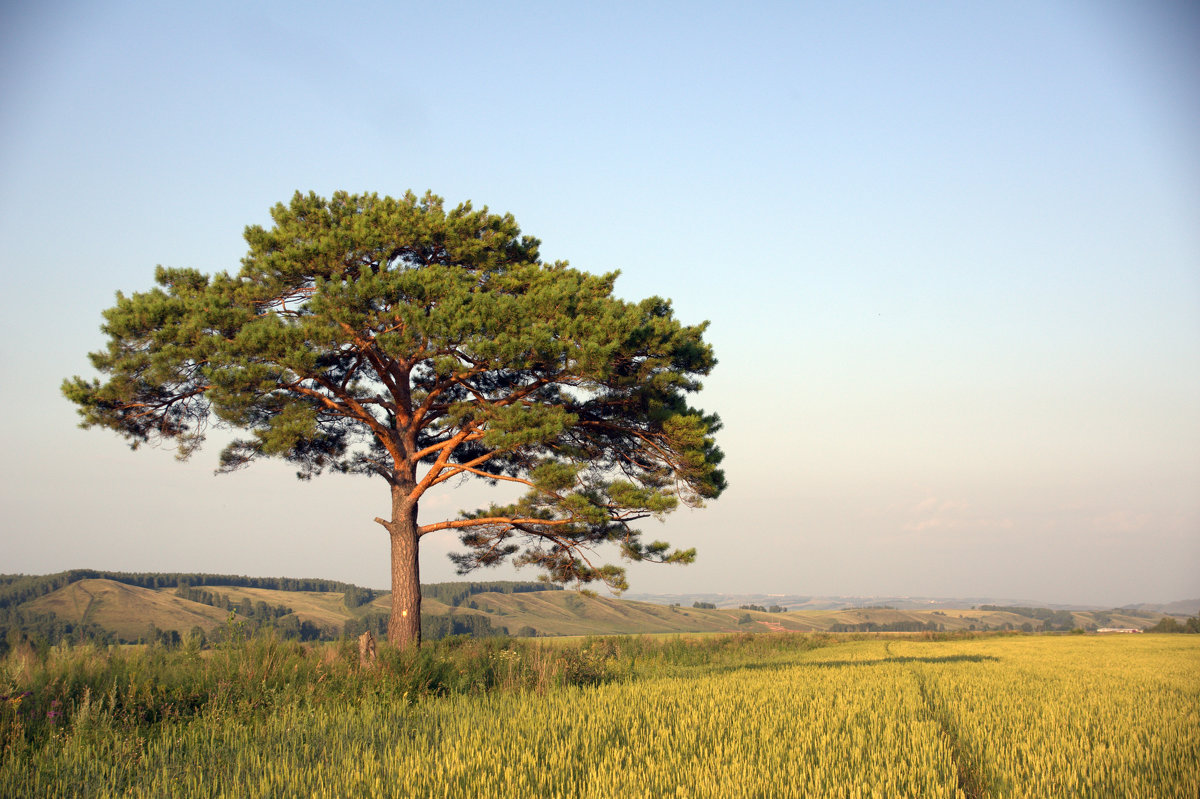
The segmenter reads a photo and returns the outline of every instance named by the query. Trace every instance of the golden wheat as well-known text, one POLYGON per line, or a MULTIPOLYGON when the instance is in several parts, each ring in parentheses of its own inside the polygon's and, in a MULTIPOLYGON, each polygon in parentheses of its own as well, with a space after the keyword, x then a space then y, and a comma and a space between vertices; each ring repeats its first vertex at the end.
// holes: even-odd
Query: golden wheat
POLYGON ((1018 637, 933 642, 900 637, 859 640, 802 651, 776 661, 679 669, 672 674, 532 693, 419 698, 386 694, 350 704, 304 702, 232 718, 211 712, 159 727, 144 741, 109 731, 66 730, 32 760, 11 758, 0 769, 0 789, 41 796, 354 797, 888 797, 1057 796, 1196 797, 1200 788, 1200 640, 1188 636, 1018 637))

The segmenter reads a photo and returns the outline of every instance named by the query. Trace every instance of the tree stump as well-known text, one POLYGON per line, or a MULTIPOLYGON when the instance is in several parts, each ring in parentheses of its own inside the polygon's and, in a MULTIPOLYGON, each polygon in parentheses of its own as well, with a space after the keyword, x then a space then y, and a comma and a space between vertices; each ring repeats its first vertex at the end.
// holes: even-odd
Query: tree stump
POLYGON ((376 658, 376 646, 374 637, 371 631, 365 631, 358 639, 360 661, 360 665, 369 665, 373 664, 376 658))

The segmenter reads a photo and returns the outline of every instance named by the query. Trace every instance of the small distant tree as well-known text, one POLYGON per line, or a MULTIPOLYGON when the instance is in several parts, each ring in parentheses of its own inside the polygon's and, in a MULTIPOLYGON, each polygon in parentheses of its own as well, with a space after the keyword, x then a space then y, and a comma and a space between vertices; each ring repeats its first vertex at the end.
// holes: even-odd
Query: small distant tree
POLYGON ((189 654, 196 655, 204 648, 207 642, 207 637, 203 628, 198 625, 194 625, 184 639, 184 645, 189 654))
POLYGON ((717 607, 715 603, 700 601, 695 601, 693 604, 693 608, 698 609, 716 609, 717 607))
POLYGON ((1148 628, 1146 632, 1161 633, 1200 633, 1200 616, 1186 618, 1182 623, 1175 617, 1164 615, 1156 624, 1148 628))
POLYGON ((346 589, 343 595, 343 604, 349 609, 357 608, 372 601, 376 597, 376 592, 372 590, 350 585, 346 589))
POLYGON ((207 636, 203 627, 195 624, 188 633, 188 639, 191 641, 195 641, 197 646, 201 648, 207 643, 207 636))
POLYGON ((391 543, 392 595, 388 639, 400 646, 420 645, 419 542, 424 535, 455 530, 466 550, 453 556, 462 573, 507 561, 544 568, 552 581, 582 584, 600 580, 618 591, 626 587, 624 568, 592 562, 594 549, 611 542, 626 560, 690 563, 696 552, 642 539, 638 523, 718 496, 726 485, 713 435, 720 421, 686 403, 716 363, 701 324, 686 326, 675 320, 669 301, 656 297, 630 303, 612 296, 617 273, 593 275, 540 259, 537 239, 521 235, 515 220, 464 204, 448 211, 436 195, 393 197, 337 193, 330 199, 300 194, 272 209, 273 227, 246 227, 249 250, 238 273, 209 276, 190 269, 156 269, 156 289, 118 298, 104 314, 108 346, 90 357, 104 381, 74 377, 62 386, 88 426, 110 427, 132 444, 172 442, 183 459, 195 453, 213 423, 242 433, 221 453, 218 472, 233 472, 260 458, 284 458, 306 479, 328 471, 374 476, 388 485, 391 511, 378 518, 391 543), (522 487, 518 500, 423 523, 417 519, 420 500, 431 490, 470 478, 522 487))

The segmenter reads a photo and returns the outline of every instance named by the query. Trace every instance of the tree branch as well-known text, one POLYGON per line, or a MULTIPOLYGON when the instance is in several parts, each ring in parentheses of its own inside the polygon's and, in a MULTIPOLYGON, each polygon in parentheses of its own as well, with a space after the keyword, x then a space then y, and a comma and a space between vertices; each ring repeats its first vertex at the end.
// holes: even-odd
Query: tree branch
POLYGON ((476 526, 501 525, 520 529, 531 534, 538 535, 542 534, 526 528, 530 525, 549 526, 560 526, 577 523, 574 518, 562 519, 548 519, 513 517, 483 517, 479 518, 445 521, 427 525, 422 525, 417 529, 420 535, 447 529, 459 529, 476 526))

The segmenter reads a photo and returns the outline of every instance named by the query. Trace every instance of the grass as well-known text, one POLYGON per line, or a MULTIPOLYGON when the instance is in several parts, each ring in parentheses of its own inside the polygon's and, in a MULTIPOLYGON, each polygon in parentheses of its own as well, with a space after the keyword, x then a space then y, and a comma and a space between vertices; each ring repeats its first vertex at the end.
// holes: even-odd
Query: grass
POLYGON ((931 797, 1076 796, 1187 797, 1200 792, 1200 638, 1193 636, 803 636, 787 634, 598 638, 573 641, 449 640, 410 654, 383 648, 375 666, 360 667, 351 643, 309 646, 262 637, 228 643, 210 653, 155 649, 18 649, 0 662, 5 700, 0 705, 0 795, 27 796, 553 796, 912 796, 931 797))
MULTIPOLYGON (((185 720, 203 712, 238 715, 296 703, 352 703, 383 695, 419 697, 455 694, 540 693, 565 685, 588 685, 631 677, 635 671, 740 658, 748 652, 765 653, 791 650, 801 645, 794 640, 751 637, 683 640, 589 638, 566 646, 526 639, 456 637, 426 644, 419 650, 402 652, 380 643, 377 663, 361 665, 354 640, 310 644, 281 640, 268 631, 247 639, 238 634, 213 649, 200 650, 194 640, 174 651, 158 645, 140 646, 61 645, 37 650, 25 642, 0 660, 0 748, 8 755, 44 744, 58 733, 98 719, 122 729, 146 729, 162 722, 185 720)), ((804 639, 804 646, 816 645, 817 639, 804 639)))

